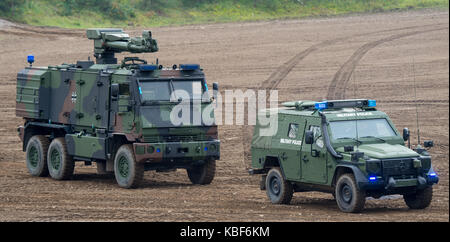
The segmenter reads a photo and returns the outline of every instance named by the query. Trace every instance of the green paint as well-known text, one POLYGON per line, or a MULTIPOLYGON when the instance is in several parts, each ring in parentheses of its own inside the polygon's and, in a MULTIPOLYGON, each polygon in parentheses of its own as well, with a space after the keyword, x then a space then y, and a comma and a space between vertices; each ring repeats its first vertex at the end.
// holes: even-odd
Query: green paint
MULTIPOLYGON (((368 196, 378 196, 395 193, 413 193, 438 182, 427 177, 427 173, 432 172, 431 157, 427 151, 418 149, 413 150, 405 146, 404 140, 386 113, 377 110, 373 107, 364 106, 355 106, 368 101, 366 100, 338 100, 329 105, 347 105, 347 107, 331 108, 319 111, 314 108, 314 101, 300 101, 283 103, 284 108, 267 110, 261 114, 277 113, 278 125, 276 134, 272 136, 260 136, 260 130, 265 127, 259 125, 255 125, 251 148, 252 160, 252 174, 266 174, 274 167, 280 167, 286 181, 296 186, 299 191, 306 190, 313 190, 333 192, 339 196, 342 201, 349 203, 358 197, 349 182, 340 187, 340 191, 335 191, 336 182, 344 173, 351 173, 355 178, 355 185, 368 196), (308 142, 306 136, 312 135, 312 143, 308 142), (395 190, 400 187, 404 190, 395 190), (349 103, 354 106, 349 107, 349 103)), ((275 195, 279 193, 278 188, 282 183, 272 177, 266 183, 268 194, 275 195)))

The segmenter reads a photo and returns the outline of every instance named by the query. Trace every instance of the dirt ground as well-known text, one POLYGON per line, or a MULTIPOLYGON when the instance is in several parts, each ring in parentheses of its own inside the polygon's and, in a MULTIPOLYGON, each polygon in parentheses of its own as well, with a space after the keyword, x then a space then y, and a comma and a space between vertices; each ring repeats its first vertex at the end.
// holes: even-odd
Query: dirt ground
MULTIPOLYGON (((96 167, 77 163, 73 181, 56 181, 49 178, 36 178, 28 174, 16 129, 23 121, 15 116, 15 74, 26 65, 26 56, 33 53, 36 58, 35 67, 74 62, 92 56, 93 42, 85 38, 84 30, 67 30, 24 26, 0 20, 0 221, 445 221, 449 220, 449 12, 444 10, 422 10, 418 11, 293 20, 153 28, 153 36, 159 41, 160 53, 138 55, 151 61, 157 58, 165 66, 182 63, 201 63, 209 83, 219 82, 222 89, 278 89, 280 102, 301 99, 314 100, 344 98, 376 98, 379 109, 388 113, 398 128, 409 127, 412 132, 412 144, 416 143, 416 118, 413 81, 416 80, 421 138, 434 140, 435 146, 432 150, 433 164, 441 180, 434 188, 433 200, 429 208, 422 210, 409 210, 400 196, 391 196, 380 199, 368 199, 365 210, 359 214, 343 214, 330 194, 314 192, 296 193, 290 205, 270 205, 264 191, 259 190, 259 176, 248 176, 247 169, 250 165, 248 150, 251 131, 248 126, 224 125, 219 127, 221 146, 221 160, 217 162, 216 177, 210 186, 191 185, 184 170, 167 173, 146 172, 142 188, 131 190, 122 189, 117 186, 113 177, 96 175, 96 167)), ((143 29, 131 29, 132 35, 138 35, 143 29)))

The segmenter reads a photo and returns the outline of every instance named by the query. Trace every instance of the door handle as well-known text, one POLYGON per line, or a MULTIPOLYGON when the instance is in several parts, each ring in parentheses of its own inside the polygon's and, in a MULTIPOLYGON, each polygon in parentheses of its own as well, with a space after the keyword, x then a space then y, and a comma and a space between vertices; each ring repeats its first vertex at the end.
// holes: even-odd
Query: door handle
POLYGON ((309 160, 306 155, 301 159, 305 162, 308 162, 309 160))

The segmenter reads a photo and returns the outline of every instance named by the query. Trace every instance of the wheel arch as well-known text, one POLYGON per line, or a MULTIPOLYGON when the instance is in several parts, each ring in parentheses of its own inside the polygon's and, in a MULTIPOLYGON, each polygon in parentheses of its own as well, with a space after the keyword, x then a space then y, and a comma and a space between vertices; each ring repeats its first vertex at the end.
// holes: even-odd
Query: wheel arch
POLYGON ((23 142, 22 149, 25 153, 27 144, 30 138, 35 135, 41 135, 55 137, 64 137, 66 133, 70 132, 69 131, 69 127, 64 125, 54 125, 45 123, 29 122, 23 127, 23 142))
POLYGON ((362 188, 361 184, 366 182, 367 180, 365 176, 361 170, 357 167, 355 165, 347 164, 339 164, 341 165, 337 165, 337 166, 334 173, 331 185, 334 187, 335 186, 338 179, 342 174, 350 173, 354 175, 358 189, 362 188))
POLYGON ((274 167, 279 167, 281 171, 281 173, 284 179, 286 180, 286 178, 284 170, 282 163, 279 158, 280 157, 272 156, 266 156, 265 158, 264 167, 263 165, 266 175, 270 169, 274 167))

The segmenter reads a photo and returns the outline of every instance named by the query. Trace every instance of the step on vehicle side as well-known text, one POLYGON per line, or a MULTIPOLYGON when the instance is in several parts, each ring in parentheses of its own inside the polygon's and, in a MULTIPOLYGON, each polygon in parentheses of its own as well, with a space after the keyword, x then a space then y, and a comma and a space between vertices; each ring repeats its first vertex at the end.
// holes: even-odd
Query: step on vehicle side
MULTIPOLYGON (((23 149, 26 153, 26 163, 31 176, 49 176, 58 180, 70 179, 73 175, 75 162, 83 160, 87 166, 96 161, 99 174, 114 173, 119 187, 130 188, 138 187, 143 179, 143 172, 147 170, 170 171, 180 168, 186 169, 189 179, 195 184, 210 184, 215 176, 215 163, 220 157, 220 142, 218 138, 217 126, 206 124, 203 120, 204 110, 212 105, 203 71, 198 64, 187 64, 165 68, 156 61, 156 65, 135 57, 126 57, 119 65, 114 55, 124 51, 134 53, 149 53, 158 51, 158 46, 150 31, 144 31, 142 37, 130 37, 120 29, 87 29, 87 37, 94 41, 94 55, 97 61, 79 61, 75 64, 66 64, 44 67, 33 67, 34 57, 28 56, 29 66, 19 72, 17 78, 16 115, 24 118, 24 125, 17 129, 23 144, 23 149), (189 109, 191 118, 200 115, 199 122, 184 122, 179 125, 172 123, 170 116, 177 105, 182 105, 182 111, 189 109), (173 100, 170 96, 180 90, 184 91, 190 98, 173 100)), ((214 82, 214 92, 218 90, 218 84, 214 82)), ((214 119, 213 113, 208 113, 210 119, 214 119)))
POLYGON ((423 209, 430 205, 432 198, 432 187, 439 179, 432 167, 430 155, 426 149, 434 146, 432 141, 424 142, 424 148, 418 144, 413 150, 409 144, 409 130, 405 128, 402 136, 387 115, 376 109, 376 100, 354 99, 318 102, 302 101, 283 103, 284 107, 273 110, 266 110, 260 114, 277 113, 278 126, 277 133, 272 136, 261 136, 260 130, 267 127, 258 125, 255 127, 251 150, 252 156, 252 167, 249 171, 250 174, 262 174, 260 189, 265 190, 270 201, 276 204, 289 204, 294 192, 313 191, 320 191, 332 193, 340 210, 344 212, 360 212, 364 207, 366 197, 378 198, 384 195, 393 194, 403 194, 406 205, 412 209, 423 209), (404 145, 408 140, 408 148, 404 145))

